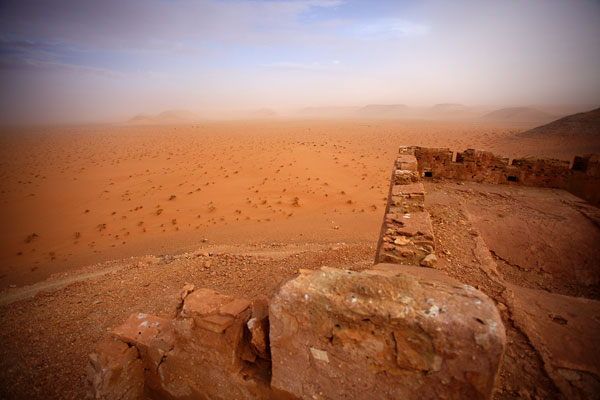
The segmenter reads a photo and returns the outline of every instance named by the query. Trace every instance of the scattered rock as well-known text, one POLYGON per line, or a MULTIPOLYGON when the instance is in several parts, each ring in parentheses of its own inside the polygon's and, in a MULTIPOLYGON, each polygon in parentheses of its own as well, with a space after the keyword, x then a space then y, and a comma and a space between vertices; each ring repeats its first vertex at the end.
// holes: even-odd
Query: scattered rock
POLYGON ((420 265, 427 267, 433 268, 437 262, 437 257, 434 255, 436 254, 430 254, 426 256, 421 260, 420 265))

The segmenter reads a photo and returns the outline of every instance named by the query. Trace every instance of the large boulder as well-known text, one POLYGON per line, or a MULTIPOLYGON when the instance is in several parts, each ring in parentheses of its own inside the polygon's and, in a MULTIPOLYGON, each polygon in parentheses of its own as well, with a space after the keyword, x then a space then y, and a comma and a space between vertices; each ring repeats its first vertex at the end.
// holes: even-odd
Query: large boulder
POLYGON ((272 365, 272 389, 303 399, 337 399, 341 398, 380 399, 490 399, 505 345, 505 333, 499 314, 492 301, 479 291, 453 280, 437 270, 402 265, 380 264, 368 272, 355 272, 326 268, 316 271, 302 271, 300 276, 283 284, 271 299, 269 316, 272 365))

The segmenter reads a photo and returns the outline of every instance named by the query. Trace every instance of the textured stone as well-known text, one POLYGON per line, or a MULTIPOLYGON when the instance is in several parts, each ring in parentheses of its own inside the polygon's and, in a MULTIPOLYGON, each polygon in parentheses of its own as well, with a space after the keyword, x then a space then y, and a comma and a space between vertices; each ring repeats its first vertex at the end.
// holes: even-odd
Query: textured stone
POLYGON ((264 299, 260 299, 253 302, 252 315, 247 325, 251 335, 251 344, 255 352, 257 353, 259 357, 266 359, 270 359, 269 338, 268 302, 264 299))
POLYGON ((112 399, 135 400, 143 398, 144 386, 143 366, 136 348, 130 347, 122 341, 111 338, 107 338, 97 347, 97 352, 89 355, 89 361, 87 374, 88 396, 94 399, 112 399))
POLYGON ((345 398, 368 399, 421 399, 426 398, 469 399, 485 399, 490 397, 505 344, 504 328, 493 302, 480 292, 451 279, 439 271, 409 266, 379 265, 377 269, 365 272, 355 272, 326 268, 316 271, 306 272, 282 285, 270 301, 270 334, 273 368, 272 387, 303 399, 334 399, 345 398))
POLYGON ((509 285, 504 295, 511 310, 515 325, 526 334, 529 340, 541 356, 547 373, 567 399, 596 399, 600 389, 600 307, 600 301, 589 299, 572 297, 509 285))
POLYGON ((388 212, 405 213, 424 212, 424 188, 421 182, 404 185, 393 185, 391 189, 391 195, 388 212))
POLYGON ((416 146, 400 146, 399 149, 398 154, 405 155, 414 155, 415 153, 416 146))
POLYGON ((413 265, 417 265, 428 255, 434 252, 434 240, 433 231, 430 218, 428 212, 417 212, 404 214, 396 213, 390 213, 385 216, 382 238, 382 242, 378 249, 377 258, 377 262, 388 262, 398 264, 413 265))
POLYGON ((507 184, 559 188, 564 189, 580 197, 597 206, 600 205, 600 155, 575 156, 571 169, 568 161, 539 158, 525 158, 510 160, 482 150, 470 149, 456 153, 456 161, 453 161, 453 152, 446 148, 401 147, 400 154, 414 154, 416 158, 419 176, 427 178, 442 178, 496 184, 507 184))
MULTIPOLYGON (((102 384, 108 380, 97 365, 89 374, 90 382, 99 382, 91 393, 110 393, 103 398, 120 400, 121 387, 130 379, 134 382, 139 381, 146 394, 152 398, 185 399, 232 399, 246 399, 267 398, 271 395, 268 384, 269 374, 268 351, 265 336, 269 329, 264 327, 266 319, 266 305, 254 307, 247 301, 220 294, 208 289, 195 290, 187 285, 181 293, 183 303, 176 319, 167 319, 140 313, 132 314, 126 322, 113 331, 117 346, 128 348, 136 358, 137 371, 130 368, 112 379, 117 382, 117 389, 104 390, 102 384), (260 321, 257 325, 264 328, 262 347, 256 332, 255 344, 251 343, 253 336, 247 326, 254 308, 260 321)), ((100 348, 101 355, 107 351, 100 348)))
POLYGON ((419 177, 418 173, 414 171, 398 169, 394 171, 394 183, 398 185, 404 185, 414 183, 419 181, 419 177))
POLYGON ((436 258, 435 254, 429 254, 422 259, 420 263, 421 266, 430 267, 434 267, 437 261, 437 256, 436 258))
POLYGON ((396 160, 396 169, 403 170, 413 171, 416 172, 417 170, 417 160, 415 156, 413 155, 407 155, 399 154, 396 160))

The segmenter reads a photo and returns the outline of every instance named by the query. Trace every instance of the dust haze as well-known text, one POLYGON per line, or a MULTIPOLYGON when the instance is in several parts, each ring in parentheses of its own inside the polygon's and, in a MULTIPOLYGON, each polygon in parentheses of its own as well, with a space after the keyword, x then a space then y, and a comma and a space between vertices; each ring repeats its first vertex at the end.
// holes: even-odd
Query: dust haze
POLYGON ((139 114, 157 114, 166 110, 186 110, 206 119, 252 117, 265 108, 279 116, 296 117, 305 107, 357 107, 372 104, 402 104, 414 107, 429 107, 443 102, 497 108, 521 106, 554 107, 570 106, 565 111, 594 109, 600 98, 600 4, 595 1, 426 1, 422 2, 317 0, 311 1, 107 1, 103 2, 64 0, 47 2, 27 1, 4 1, 0 6, 0 81, 3 88, 0 98, 0 122, 14 124, 81 122, 121 122, 139 114))

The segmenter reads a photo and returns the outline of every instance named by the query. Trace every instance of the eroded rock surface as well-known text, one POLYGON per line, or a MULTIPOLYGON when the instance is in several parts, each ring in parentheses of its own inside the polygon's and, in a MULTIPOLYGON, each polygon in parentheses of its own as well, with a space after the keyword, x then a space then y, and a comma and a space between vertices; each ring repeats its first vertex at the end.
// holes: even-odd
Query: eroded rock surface
POLYGON ((594 399, 600 392, 600 302, 596 300, 572 297, 510 285, 504 295, 511 310, 514 322, 527 336, 544 361, 545 370, 564 395, 570 399, 594 399))
POLYGON ((490 397, 505 345, 504 327, 492 301, 474 288, 463 285, 432 269, 392 265, 380 265, 368 272, 355 272, 324 268, 319 271, 303 271, 299 277, 284 284, 270 301, 270 331, 272 363, 272 387, 304 399, 358 398, 363 399, 417 399, 427 398, 482 399, 490 397))
POLYGON ((378 256, 378 262, 384 262, 408 265, 419 265, 423 259, 434 251, 434 237, 429 214, 425 212, 417 212, 415 213, 390 213, 386 214, 384 222, 384 233, 378 256))
POLYGON ((99 350, 100 356, 90 357, 92 368, 90 372, 91 394, 97 398, 120 399, 127 388, 129 398, 140 398, 140 385, 145 395, 151 398, 186 399, 246 399, 267 398, 270 394, 268 386, 270 369, 264 329, 265 305, 254 306, 248 301, 220 294, 208 289, 195 290, 186 286, 182 292, 183 304, 179 316, 173 320, 140 313, 132 314, 125 323, 113 331, 114 339, 99 350), (250 330, 247 323, 255 319, 254 329, 250 330), (97 359, 106 361, 94 363, 97 359), (111 371, 121 370, 120 374, 111 371))
POLYGON ((144 390, 144 380, 142 363, 137 348, 129 346, 125 343, 114 338, 107 338, 97 347, 97 352, 89 355, 88 374, 88 388, 90 395, 89 397, 95 399, 113 399, 134 400, 142 398, 144 390))

